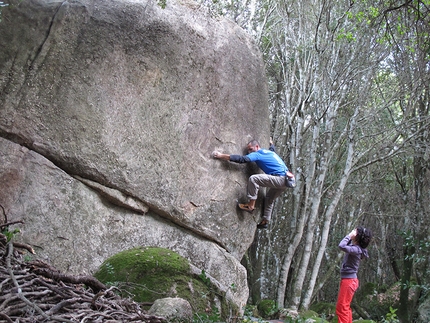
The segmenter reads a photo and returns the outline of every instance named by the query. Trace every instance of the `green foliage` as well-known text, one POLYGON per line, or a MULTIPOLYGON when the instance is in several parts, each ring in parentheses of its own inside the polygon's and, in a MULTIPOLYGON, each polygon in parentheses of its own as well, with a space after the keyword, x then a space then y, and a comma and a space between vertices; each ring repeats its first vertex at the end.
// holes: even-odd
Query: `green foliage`
POLYGON ((271 317, 278 312, 278 308, 276 302, 273 300, 265 299, 267 300, 262 300, 257 304, 258 311, 262 317, 267 318, 271 317))
POLYGON ((389 311, 390 309, 389 313, 386 314, 384 318, 382 318, 381 323, 398 323, 399 321, 396 313, 397 309, 395 309, 390 306, 389 311))
POLYGON ((2 232, 2 234, 6 236, 7 240, 7 242, 11 241, 15 235, 16 234, 20 232, 19 228, 18 230, 17 228, 12 231, 9 231, 8 228, 5 228, 2 232))
POLYGON ((337 40, 345 40, 348 42, 353 42, 357 41, 357 37, 361 37, 361 32, 358 27, 360 25, 370 26, 375 19, 380 15, 380 11, 377 7, 371 6, 367 6, 362 10, 355 11, 350 11, 346 12, 345 16, 347 20, 352 23, 347 25, 349 29, 344 28, 340 28, 337 36, 337 40))
POLYGON ((167 0, 158 0, 157 3, 162 9, 166 9, 165 8, 167 4, 167 0))
POLYGON ((201 274, 199 276, 200 278, 206 286, 211 286, 211 282, 210 280, 206 275, 206 274, 204 270, 202 270, 201 274))
POLYGON ((236 291, 237 289, 237 287, 233 282, 230 287, 232 291, 236 291))
POLYGON ((401 284, 399 282, 387 288, 387 286, 379 286, 375 284, 369 283, 364 284, 362 288, 359 289, 354 297, 355 301, 360 304, 360 306, 366 309, 369 314, 373 317, 383 317, 386 313, 390 311, 390 306, 398 306, 401 284))
POLYGON ((345 40, 349 42, 353 42, 357 40, 351 31, 345 31, 345 29, 341 29, 339 35, 337 37, 338 40, 345 40))
POLYGON ((24 256, 24 262, 29 262, 33 260, 33 257, 31 255, 27 254, 24 256))
POLYGON ((250 317, 257 316, 258 314, 258 310, 256 306, 257 305, 246 305, 244 311, 244 317, 250 317))
POLYGON ((360 288, 360 289, 356 294, 356 298, 361 299, 366 298, 377 293, 379 289, 379 286, 375 283, 369 282, 365 282, 360 288))
POLYGON ((213 307, 211 312, 207 313, 201 313, 199 314, 195 313, 193 317, 193 323, 202 323, 219 322, 221 321, 221 317, 219 312, 217 308, 215 307, 213 307))
POLYGON ((415 257, 416 262, 419 263, 426 263, 427 259, 427 256, 430 252, 430 241, 426 240, 422 241, 421 240, 418 244, 417 253, 415 257))
MULTIPOLYGON (((415 268, 425 270, 428 257, 430 250, 430 243, 427 239, 419 240, 412 232, 408 230, 409 231, 399 231, 399 235, 403 238, 403 248, 412 251, 409 253, 404 254, 403 260, 413 262, 415 268)), ((412 276, 408 279, 402 280, 401 288, 406 289, 412 289, 416 287, 421 288, 424 293, 429 289, 428 283, 422 284, 417 284, 417 277, 412 276)))

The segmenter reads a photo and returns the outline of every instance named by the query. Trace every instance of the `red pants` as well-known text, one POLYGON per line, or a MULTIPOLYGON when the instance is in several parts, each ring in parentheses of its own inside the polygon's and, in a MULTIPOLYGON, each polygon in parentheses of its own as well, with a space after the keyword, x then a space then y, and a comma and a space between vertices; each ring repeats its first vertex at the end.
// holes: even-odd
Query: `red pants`
POLYGON ((352 323, 352 311, 350 307, 353 297, 357 289, 358 289, 359 283, 358 279, 354 278, 348 279, 350 278, 343 278, 341 280, 337 303, 336 306, 336 313, 338 317, 338 323, 352 323))

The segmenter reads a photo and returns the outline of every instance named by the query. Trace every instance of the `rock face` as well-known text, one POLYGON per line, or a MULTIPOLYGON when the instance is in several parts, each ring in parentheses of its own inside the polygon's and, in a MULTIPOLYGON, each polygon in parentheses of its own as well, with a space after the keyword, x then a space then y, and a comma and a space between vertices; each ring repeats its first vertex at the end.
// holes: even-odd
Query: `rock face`
POLYGON ((239 261, 253 240, 259 214, 243 214, 236 209, 237 199, 246 199, 247 167, 211 159, 210 153, 214 150, 241 154, 247 142, 255 137, 264 145, 268 140, 267 90, 262 59, 250 37, 230 20, 213 18, 192 2, 170 3, 163 9, 155 1, 135 0, 109 1, 19 1, 3 8, 0 26, 0 203, 9 221, 23 220, 20 239, 33 245, 39 258, 48 260, 61 270, 77 274, 94 272, 105 259, 120 251, 137 246, 158 246, 174 250, 227 287, 232 286, 231 297, 240 308, 247 300, 246 272, 239 261))

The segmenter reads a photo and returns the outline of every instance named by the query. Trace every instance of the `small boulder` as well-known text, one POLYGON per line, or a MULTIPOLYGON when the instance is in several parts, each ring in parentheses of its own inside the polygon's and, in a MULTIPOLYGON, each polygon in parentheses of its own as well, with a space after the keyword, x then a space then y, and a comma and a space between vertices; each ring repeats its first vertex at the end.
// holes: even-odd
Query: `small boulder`
POLYGON ((193 315, 191 306, 189 302, 181 298, 165 298, 161 299, 157 299, 152 306, 148 312, 149 314, 166 318, 170 322, 192 322, 193 315))

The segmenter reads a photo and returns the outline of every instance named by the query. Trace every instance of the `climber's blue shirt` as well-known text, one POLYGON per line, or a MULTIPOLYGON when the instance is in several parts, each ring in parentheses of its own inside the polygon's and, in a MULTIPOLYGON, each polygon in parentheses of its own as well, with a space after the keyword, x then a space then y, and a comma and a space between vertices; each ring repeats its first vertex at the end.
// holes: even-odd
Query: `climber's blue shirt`
POLYGON ((255 162, 258 166, 261 169, 267 174, 272 175, 276 175, 285 176, 288 169, 282 159, 273 151, 274 147, 272 145, 270 150, 265 149, 261 149, 257 151, 244 156, 236 155, 230 155, 230 161, 240 163, 255 162))

